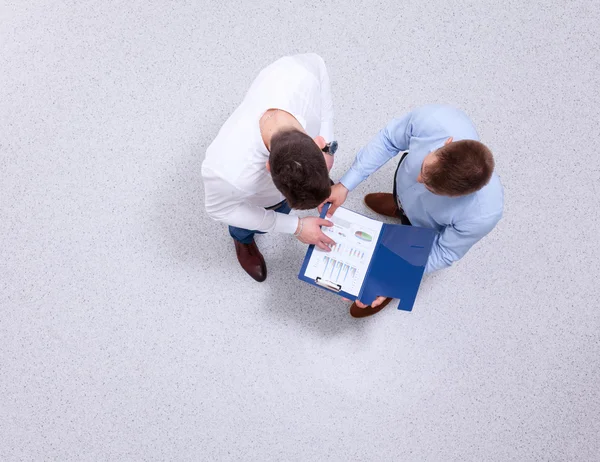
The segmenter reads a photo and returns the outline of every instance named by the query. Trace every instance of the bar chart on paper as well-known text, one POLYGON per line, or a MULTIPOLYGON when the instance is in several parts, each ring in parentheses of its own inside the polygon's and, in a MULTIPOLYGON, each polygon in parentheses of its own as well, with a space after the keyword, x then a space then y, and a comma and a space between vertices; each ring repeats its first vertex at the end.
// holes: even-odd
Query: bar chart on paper
POLYGON ((348 275, 352 280, 356 275, 357 268, 349 264, 339 260, 325 256, 323 260, 324 270, 323 268, 322 277, 327 279, 332 282, 340 283, 348 281, 348 275))
POLYGON ((336 243, 337 245, 331 246, 332 254, 340 257, 355 258, 360 260, 364 259, 365 253, 363 249, 359 248, 355 248, 336 243))
POLYGON ((338 208, 331 219, 334 224, 332 228, 323 228, 323 232, 335 241, 335 245, 330 246, 331 252, 325 252, 316 248, 311 257, 306 272, 306 276, 339 285, 344 292, 357 296, 363 283, 383 224, 342 208, 338 208))

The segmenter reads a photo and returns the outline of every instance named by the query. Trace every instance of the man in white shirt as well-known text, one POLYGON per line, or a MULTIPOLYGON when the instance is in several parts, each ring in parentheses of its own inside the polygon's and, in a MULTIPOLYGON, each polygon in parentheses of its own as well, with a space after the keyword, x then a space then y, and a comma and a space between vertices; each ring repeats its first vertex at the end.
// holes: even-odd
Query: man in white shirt
POLYGON ((277 232, 293 234, 303 243, 316 245, 327 252, 334 242, 321 231, 320 226, 332 226, 331 222, 315 217, 300 218, 288 215, 291 209, 313 209, 330 196, 329 170, 333 164, 333 111, 328 74, 323 59, 314 53, 284 57, 262 70, 253 83, 241 104, 223 125, 216 138, 208 148, 202 168, 205 190, 205 207, 211 218, 228 224, 239 262, 246 272, 258 282, 264 281, 267 275, 266 264, 254 240, 254 233, 277 232))

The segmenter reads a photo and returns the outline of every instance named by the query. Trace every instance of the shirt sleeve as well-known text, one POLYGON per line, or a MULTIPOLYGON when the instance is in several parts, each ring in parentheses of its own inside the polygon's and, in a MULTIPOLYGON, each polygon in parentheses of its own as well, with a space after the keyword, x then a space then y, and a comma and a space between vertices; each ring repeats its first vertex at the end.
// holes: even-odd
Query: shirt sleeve
POLYGON ((370 175, 376 171, 392 158, 400 152, 408 150, 411 136, 412 136, 412 112, 400 118, 394 119, 384 128, 363 148, 359 151, 355 160, 352 166, 340 181, 343 185, 351 191, 355 188, 370 175))
POLYGON ((493 216, 482 220, 467 222, 462 222, 446 227, 441 233, 436 236, 424 273, 430 273, 450 266, 464 256, 472 246, 485 236, 493 229, 500 219, 500 216, 493 216))
POLYGON ((209 169, 203 169, 205 192, 205 207, 208 214, 214 220, 236 227, 265 232, 279 232, 292 234, 296 231, 298 224, 298 217, 280 213, 249 204, 245 200, 245 194, 217 176, 213 175, 209 169))

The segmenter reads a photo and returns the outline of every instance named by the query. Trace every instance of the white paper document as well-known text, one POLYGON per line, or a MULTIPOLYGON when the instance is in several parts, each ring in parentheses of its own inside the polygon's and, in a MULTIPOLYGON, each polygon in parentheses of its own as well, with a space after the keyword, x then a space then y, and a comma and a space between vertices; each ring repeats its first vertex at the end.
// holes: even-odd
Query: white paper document
POLYGON ((339 207, 330 220, 335 224, 330 228, 322 227, 323 232, 335 241, 337 245, 331 246, 331 252, 325 252, 315 246, 305 272, 306 276, 312 279, 320 278, 320 281, 341 285, 341 290, 354 296, 358 296, 363 283, 381 231, 383 223, 366 217, 346 209, 339 207))

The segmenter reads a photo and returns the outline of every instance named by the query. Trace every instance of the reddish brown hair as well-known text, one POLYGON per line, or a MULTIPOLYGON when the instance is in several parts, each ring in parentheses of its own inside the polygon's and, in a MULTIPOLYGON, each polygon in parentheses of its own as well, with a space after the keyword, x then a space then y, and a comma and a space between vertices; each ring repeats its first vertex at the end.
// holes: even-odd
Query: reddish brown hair
POLYGON ((485 145, 478 141, 472 140, 462 140, 456 142, 452 142, 437 150, 435 154, 436 158, 432 165, 427 167, 423 173, 423 182, 431 189, 440 195, 455 196, 466 195, 477 191, 486 185, 490 180, 495 165, 492 153, 485 145))

